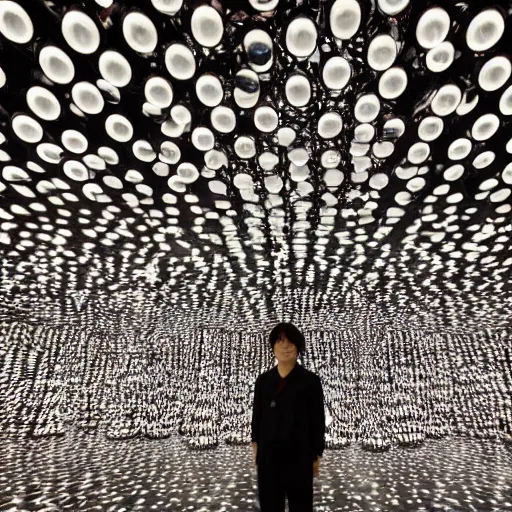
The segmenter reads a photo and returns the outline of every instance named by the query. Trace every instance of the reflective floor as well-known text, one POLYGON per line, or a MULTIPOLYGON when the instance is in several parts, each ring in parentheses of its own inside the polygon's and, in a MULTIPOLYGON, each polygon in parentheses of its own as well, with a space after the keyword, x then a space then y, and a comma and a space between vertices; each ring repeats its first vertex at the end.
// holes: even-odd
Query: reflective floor
MULTIPOLYGON (((251 466, 251 449, 249 445, 236 447, 221 445, 217 450, 189 451, 180 438, 157 440, 106 441, 99 436, 76 432, 61 438, 22 441, 11 438, 0 438, 0 511, 84 510, 91 511, 258 511, 256 472, 251 466)), ((366 452, 355 446, 337 451, 326 450, 319 476, 315 481, 315 511, 463 511, 512 511, 512 451, 499 441, 453 438, 438 441, 429 440, 418 449, 396 448, 380 454, 366 452)))

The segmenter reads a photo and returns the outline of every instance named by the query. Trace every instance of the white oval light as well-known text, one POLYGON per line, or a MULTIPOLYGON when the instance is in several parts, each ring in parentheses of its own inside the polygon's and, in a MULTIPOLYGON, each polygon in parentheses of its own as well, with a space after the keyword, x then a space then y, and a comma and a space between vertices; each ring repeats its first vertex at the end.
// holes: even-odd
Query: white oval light
POLYGON ((340 39, 349 39, 357 33, 361 22, 361 9, 359 3, 355 0, 336 0, 331 9, 330 16, 330 24, 333 35, 340 39))
POLYGON ((158 34, 156 28, 150 18, 141 12, 130 12, 124 19, 122 29, 125 40, 132 49, 140 53, 150 53, 154 51, 158 42, 158 34))
POLYGON ((392 37, 386 34, 382 34, 375 37, 371 42, 368 48, 367 59, 368 64, 374 69, 378 71, 382 71, 387 69, 392 65, 396 58, 397 53, 396 42, 392 37))
POLYGON ((33 24, 25 9, 15 2, 9 0, 0 1, 0 32, 8 39, 19 44, 26 44, 32 39, 34 32, 33 24))
POLYGON ((62 19, 61 30, 64 38, 70 47, 78 53, 87 54, 92 54, 99 48, 100 42, 100 34, 98 28, 92 19, 83 12, 75 10, 71 10, 65 14, 62 19))
POLYGON ((497 43, 504 33, 505 27, 505 23, 501 14, 496 9, 487 9, 475 16, 469 25, 466 35, 466 41, 469 48, 476 52, 484 51, 489 49, 497 43))
POLYGON ((434 7, 423 13, 418 22, 416 30, 416 37, 419 44, 425 48, 430 49, 440 44, 445 39, 448 34, 450 26, 450 18, 447 12, 443 9, 439 7, 434 7))
POLYGON ((194 10, 191 19, 191 28, 193 36, 200 45, 207 47, 214 47, 218 45, 222 39, 224 31, 223 21, 217 10, 208 5, 201 5, 194 10))
POLYGON ((196 63, 192 51, 185 45, 178 43, 173 43, 167 49, 165 55, 165 65, 171 76, 179 80, 188 80, 195 74, 196 68, 196 63))

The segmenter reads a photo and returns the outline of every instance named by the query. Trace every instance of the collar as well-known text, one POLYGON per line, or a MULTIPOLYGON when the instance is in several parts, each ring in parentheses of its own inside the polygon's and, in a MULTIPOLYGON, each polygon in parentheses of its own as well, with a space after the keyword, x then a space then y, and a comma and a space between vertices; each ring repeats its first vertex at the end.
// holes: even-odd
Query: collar
MULTIPOLYGON (((300 370, 301 366, 297 361, 295 365, 292 369, 285 378, 285 379, 289 379, 290 377, 294 377, 300 370)), ((278 365, 276 365, 272 370, 274 378, 278 380, 282 378, 279 373, 278 370, 278 365)))

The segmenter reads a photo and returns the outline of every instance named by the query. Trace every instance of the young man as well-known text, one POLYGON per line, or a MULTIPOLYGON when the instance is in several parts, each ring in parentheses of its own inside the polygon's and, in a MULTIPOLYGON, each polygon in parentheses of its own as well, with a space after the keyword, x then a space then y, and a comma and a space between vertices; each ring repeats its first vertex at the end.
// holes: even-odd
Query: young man
POLYGON ((297 358, 305 349, 305 338, 294 325, 287 323, 280 323, 270 332, 269 341, 278 363, 274 368, 258 376, 255 386, 252 422, 252 441, 254 452, 254 462, 257 467, 259 498, 262 512, 285 512, 285 495, 288 497, 289 512, 313 512, 313 477, 318 475, 320 459, 323 454, 325 429, 324 400, 320 378, 297 362, 297 358))

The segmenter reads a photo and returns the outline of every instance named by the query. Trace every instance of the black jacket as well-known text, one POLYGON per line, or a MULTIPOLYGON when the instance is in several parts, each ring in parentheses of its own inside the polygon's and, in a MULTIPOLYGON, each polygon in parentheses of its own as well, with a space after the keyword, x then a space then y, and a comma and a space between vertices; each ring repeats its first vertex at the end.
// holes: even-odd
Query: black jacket
POLYGON ((293 369, 285 378, 283 383, 276 366, 258 376, 255 385, 252 421, 252 441, 264 444, 270 442, 292 442, 295 447, 313 460, 318 456, 322 456, 324 450, 325 422, 323 390, 320 378, 297 362, 293 369), (277 393, 280 382, 284 387, 277 393))

